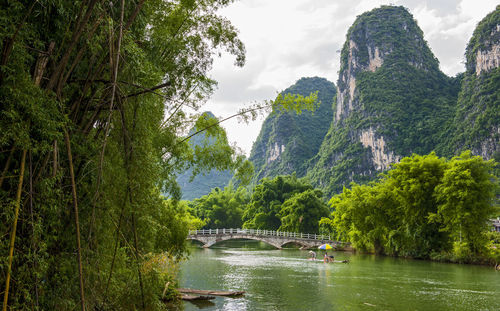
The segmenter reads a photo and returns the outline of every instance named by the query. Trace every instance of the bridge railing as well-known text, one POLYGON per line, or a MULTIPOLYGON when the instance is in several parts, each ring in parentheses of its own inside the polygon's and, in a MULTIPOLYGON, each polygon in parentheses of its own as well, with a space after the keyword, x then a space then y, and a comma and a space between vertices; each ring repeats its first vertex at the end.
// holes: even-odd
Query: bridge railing
POLYGON ((208 235, 231 234, 240 234, 262 236, 270 236, 285 237, 306 239, 319 240, 327 240, 331 241, 330 235, 311 234, 305 233, 287 232, 270 230, 252 229, 242 229, 239 228, 235 229, 214 229, 192 230, 189 231, 189 235, 208 235))

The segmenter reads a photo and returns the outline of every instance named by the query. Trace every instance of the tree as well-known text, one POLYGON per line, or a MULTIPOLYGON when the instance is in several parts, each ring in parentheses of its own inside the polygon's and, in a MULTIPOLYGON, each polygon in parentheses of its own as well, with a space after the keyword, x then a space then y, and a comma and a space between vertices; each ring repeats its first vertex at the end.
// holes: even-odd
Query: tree
POLYGON ((228 228, 240 228, 242 224, 242 217, 244 209, 249 200, 249 196, 245 188, 241 187, 235 190, 231 184, 222 191, 218 188, 213 189, 209 194, 194 200, 191 204, 195 215, 206 223, 203 228, 207 229, 228 228))
POLYGON ((280 231, 298 232, 307 233, 319 233, 319 221, 322 217, 326 217, 329 211, 327 205, 322 199, 323 194, 320 190, 314 189, 310 189, 294 195, 283 203, 279 213, 281 224, 279 228, 280 231))
POLYGON ((476 254, 485 252, 488 240, 485 234, 488 230, 488 220, 494 211, 493 203, 494 201, 494 188, 495 184, 492 181, 496 179, 491 173, 493 166, 493 161, 484 161, 480 156, 472 156, 470 151, 466 151, 459 156, 453 158, 449 163, 448 169, 444 173, 442 181, 435 189, 436 198, 439 203, 438 214, 444 225, 443 229, 451 234, 455 243, 465 244, 466 251, 476 254))
POLYGON ((486 246, 488 242, 485 234, 488 230, 488 219, 494 211, 494 199, 495 179, 491 173, 494 166, 494 161, 485 161, 480 157, 472 157, 469 151, 448 161, 437 157, 434 153, 424 156, 415 155, 403 159, 377 181, 367 185, 352 184, 352 189, 345 189, 342 193, 333 197, 330 201, 333 211, 329 219, 322 219, 322 224, 328 227, 333 227, 339 238, 351 241, 356 248, 386 254, 428 258, 432 254, 451 253, 458 259, 466 257, 486 255, 486 246))
POLYGON ((248 206, 243 215, 244 227, 248 228, 272 230, 278 230, 281 225, 281 222, 279 214, 283 203, 294 195, 313 188, 312 186, 299 179, 294 175, 278 176, 272 179, 268 178, 263 178, 255 188, 248 206))
POLYGON ((399 218, 400 230, 403 234, 403 239, 399 241, 407 245, 401 246, 407 254, 415 257, 426 256, 433 250, 447 250, 450 246, 447 234, 440 230, 441 223, 433 221, 429 221, 429 217, 437 211, 438 205, 434 196, 434 190, 440 183, 446 168, 446 160, 438 157, 432 153, 424 156, 414 154, 410 157, 403 158, 400 163, 395 164, 393 169, 388 172, 387 182, 389 183, 389 187, 394 191, 399 208, 398 213, 399 218))

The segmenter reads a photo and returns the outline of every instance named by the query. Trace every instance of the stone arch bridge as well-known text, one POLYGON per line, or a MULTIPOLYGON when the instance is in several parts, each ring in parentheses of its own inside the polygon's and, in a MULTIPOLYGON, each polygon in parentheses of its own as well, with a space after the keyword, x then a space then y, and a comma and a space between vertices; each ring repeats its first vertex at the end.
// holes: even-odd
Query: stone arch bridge
POLYGON ((332 240, 329 235, 324 235, 297 233, 255 229, 207 229, 205 230, 190 230, 187 239, 201 242, 204 248, 207 248, 219 242, 234 239, 250 239, 264 242, 280 249, 287 244, 297 244, 301 246, 301 249, 315 248, 326 243, 330 244, 337 249, 345 249, 350 246, 346 243, 332 240))

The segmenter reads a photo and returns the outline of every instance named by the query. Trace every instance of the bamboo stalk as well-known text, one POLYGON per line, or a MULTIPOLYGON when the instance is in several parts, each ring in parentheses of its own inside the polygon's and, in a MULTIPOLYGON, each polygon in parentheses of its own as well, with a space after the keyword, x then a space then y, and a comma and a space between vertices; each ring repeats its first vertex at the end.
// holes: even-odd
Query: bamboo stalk
MULTIPOLYGON (((145 302, 143 286, 142 274, 141 272, 139 260, 138 239, 136 223, 135 218, 135 211, 132 211, 132 225, 133 227, 134 239, 135 255, 139 281, 141 293, 142 305, 142 309, 145 310, 145 302)), ((131 204, 132 206, 132 200, 131 195, 130 193, 129 198, 131 204)), ((128 191, 131 191, 130 187, 128 191)))
MULTIPOLYGON (((114 267, 116 256, 117 250, 119 243, 119 237, 120 229, 123 217, 126 202, 122 202, 124 203, 122 206, 118 222, 116 229, 116 233, 115 242, 112 259, 110 270, 104 293, 104 303, 105 303, 107 299, 107 295, 114 267)), ((123 201, 127 201, 127 195, 129 194, 125 194, 125 200, 123 201)))
POLYGON ((91 0, 89 3, 85 14, 81 21, 78 23, 76 28, 73 34, 69 45, 55 69, 47 85, 47 90, 53 90, 57 85, 58 81, 61 77, 63 71, 69 61, 72 52, 76 46, 80 38, 87 23, 90 18, 97 0, 91 0))
POLYGON ((32 244, 31 246, 33 250, 35 258, 33 261, 32 266, 34 277, 35 305, 38 310, 39 304, 38 283, 38 279, 36 271, 37 261, 36 257, 37 251, 36 252, 35 232, 34 225, 33 202, 33 175, 32 156, 32 152, 30 149, 29 154, 29 192, 30 212, 32 228, 32 244))
POLYGON ((19 181, 16 195, 15 208, 15 213, 12 231, 10 242, 9 251, 9 259, 7 272, 5 289, 3 305, 3 311, 7 311, 8 299, 12 266, 13 258, 13 254, 15 241, 17 226, 19 215, 21 195, 22 191, 23 181, 25 167, 26 155, 27 151, 25 148, 23 151, 21 163, 19 181))
POLYGON ((54 140, 53 145, 53 162, 52 173, 52 177, 54 177, 57 175, 58 159, 58 149, 57 140, 54 140))
MULTIPOLYGON (((19 32, 30 15, 35 5, 38 1, 34 0, 28 9, 22 20, 18 25, 12 37, 10 38, 5 39, 3 43, 3 50, 1 55, 0 64, 2 67, 6 65, 7 64, 15 42, 18 34, 19 34, 19 32)), ((4 76, 4 74, 3 70, 4 69, 0 70, 0 84, 2 84, 4 76)))
MULTIPOLYGON (((111 98, 109 108, 109 112, 107 122, 105 128, 104 138, 103 145, 100 157, 100 174, 102 174, 103 159, 106 146, 107 139, 109 132, 109 130, 113 108, 116 92, 117 80, 120 55, 121 44, 123 33, 124 6, 124 0, 121 1, 120 25, 118 38, 115 59, 113 62, 111 55, 112 55, 112 51, 110 51, 110 60, 112 67, 112 81, 113 79, 112 85, 111 98)), ((110 49, 114 46, 110 43, 110 49)))
POLYGON ((14 146, 13 146, 10 151, 9 155, 6 162, 0 178, 0 188, 2 187, 3 181, 5 178, 7 172, 9 168, 11 160, 12 159, 15 148, 14 146))
POLYGON ((73 202, 75 217, 75 221, 77 244, 77 252, 79 272, 80 294, 81 310, 85 311, 85 301, 84 288, 83 273, 81 255, 80 233, 79 224, 79 215, 77 197, 75 178, 74 171, 73 162, 70 143, 70 139, 69 134, 66 128, 64 128, 64 132, 66 145, 67 149, 70 173, 71 179, 72 190, 73 202))

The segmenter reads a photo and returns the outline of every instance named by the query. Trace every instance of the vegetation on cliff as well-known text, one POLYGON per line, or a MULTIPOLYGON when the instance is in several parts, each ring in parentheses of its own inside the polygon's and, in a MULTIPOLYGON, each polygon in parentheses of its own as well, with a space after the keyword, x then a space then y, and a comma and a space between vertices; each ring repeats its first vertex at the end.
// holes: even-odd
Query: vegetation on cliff
POLYGON ((442 143, 446 152, 454 154, 462 150, 469 149, 475 153, 489 159, 494 158, 500 158, 500 67, 493 67, 494 60, 500 58, 499 52, 500 46, 500 6, 497 6, 496 10, 487 15, 477 26, 466 48, 466 56, 467 62, 456 109, 449 136, 442 143))
POLYGON ((333 116, 332 103, 335 92, 334 84, 323 78, 314 77, 312 78, 301 78, 293 85, 282 92, 282 94, 292 93, 306 95, 316 92, 320 103, 316 110, 312 112, 305 111, 300 114, 290 111, 278 111, 270 114, 263 123, 260 133, 255 142, 249 159, 254 163, 256 175, 254 179, 255 183, 263 177, 295 173, 300 177, 305 175, 308 168, 307 161, 316 154, 327 131, 333 116))
POLYGON ((409 12, 402 7, 382 6, 359 16, 348 31, 346 42, 342 50, 336 106, 337 113, 318 153, 312 161, 313 167, 308 174, 312 181, 330 194, 337 193, 352 181, 365 182, 374 178, 379 172, 388 168, 391 162, 396 162, 398 158, 416 153, 424 154, 434 150, 443 137, 443 132, 452 120, 459 87, 454 78, 449 78, 439 70, 439 65, 424 39, 422 32, 409 12))

